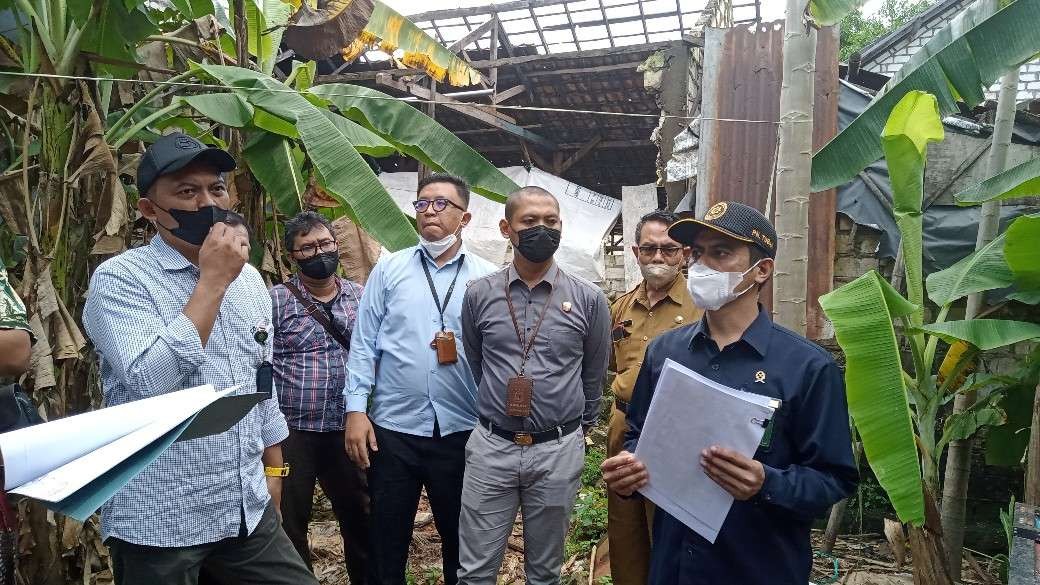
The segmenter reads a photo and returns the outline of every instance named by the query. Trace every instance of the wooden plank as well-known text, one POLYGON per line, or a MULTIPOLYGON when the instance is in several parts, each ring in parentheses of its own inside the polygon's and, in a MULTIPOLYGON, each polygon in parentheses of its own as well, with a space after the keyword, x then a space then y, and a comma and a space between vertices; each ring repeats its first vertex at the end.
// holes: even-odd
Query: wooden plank
MULTIPOLYGON (((601 149, 617 149, 647 147, 648 148, 655 148, 653 144, 647 140, 617 140, 615 141, 603 141, 597 144, 596 148, 601 149)), ((496 145, 492 146, 483 146, 476 149, 483 153, 509 153, 521 151, 523 149, 518 145, 496 145)), ((558 150, 577 150, 582 148, 586 143, 564 143, 555 145, 558 150)))
POLYGON ((544 55, 533 55, 507 58, 494 61, 473 61, 472 66, 479 68, 498 66, 517 65, 557 59, 575 59, 627 54, 651 52, 668 47, 676 43, 682 43, 681 39, 672 41, 662 41, 653 43, 582 51, 563 52, 544 55))
POLYGON ((430 90, 414 84, 407 84, 387 78, 379 78, 376 82, 427 100, 434 100, 440 105, 497 128, 531 143, 550 150, 557 150, 557 145, 549 140, 516 124, 516 120, 496 112, 488 111, 476 105, 459 102, 430 90))
POLYGON ((498 104, 506 101, 509 99, 527 91, 527 87, 528 86, 521 84, 495 94, 492 99, 493 103, 498 104))
POLYGON ((556 174, 560 176, 568 170, 575 164, 581 160, 593 150, 602 140, 602 135, 597 135, 580 148, 578 151, 569 157, 558 166, 556 174))
MULTIPOLYGON (((490 60, 494 61, 498 59, 499 37, 501 28, 499 24, 497 14, 492 16, 490 22, 492 26, 490 43, 489 48, 489 52, 490 60)), ((490 84, 494 91, 492 95, 492 102, 497 104, 498 86, 498 66, 493 66, 490 70, 490 84)))
POLYGON ((448 49, 454 53, 464 49, 470 43, 479 39, 492 30, 495 24, 495 19, 491 18, 452 44, 448 49))
POLYGON ((621 70, 634 69, 641 65, 644 61, 635 61, 626 63, 615 64, 583 68, 575 68, 551 70, 541 70, 528 72, 527 76, 532 78, 568 74, 577 74, 600 73, 621 70))
POLYGON ((483 6, 449 9, 434 10, 405 16, 413 23, 452 18, 463 18, 469 16, 478 16, 548 6, 563 4, 572 0, 519 0, 497 4, 488 4, 483 6))
MULTIPOLYGON (((498 39, 507 56, 511 58, 514 57, 513 48, 506 32, 500 20, 497 21, 498 32, 498 39)), ((533 86, 529 81, 523 69, 518 65, 513 65, 513 69, 523 85, 527 88, 526 91, 529 99, 533 104, 534 100, 534 95, 532 90, 533 86)), ((499 59, 494 59, 495 63, 491 66, 497 69, 499 59)))

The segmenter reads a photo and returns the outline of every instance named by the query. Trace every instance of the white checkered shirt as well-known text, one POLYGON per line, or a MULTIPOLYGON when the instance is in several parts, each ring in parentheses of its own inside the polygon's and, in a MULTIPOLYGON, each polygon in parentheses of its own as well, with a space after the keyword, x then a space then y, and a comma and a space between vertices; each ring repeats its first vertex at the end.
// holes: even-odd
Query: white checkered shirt
MULTIPOLYGON (((217 390, 240 384, 239 394, 256 392, 255 369, 263 355, 253 338, 252 327, 272 320, 271 298, 258 272, 248 264, 227 291, 205 348, 201 344, 195 325, 181 312, 198 283, 199 270, 156 235, 149 245, 126 252, 99 265, 92 278, 82 321, 100 359, 105 405, 112 406, 202 384, 212 384, 217 390)), ((114 537, 140 545, 171 547, 193 546, 239 535, 243 517, 250 534, 256 527, 269 500, 261 458, 264 448, 281 442, 289 433, 276 399, 267 399, 251 410, 239 423, 223 434, 175 443, 112 498, 101 510, 103 538, 114 537)))

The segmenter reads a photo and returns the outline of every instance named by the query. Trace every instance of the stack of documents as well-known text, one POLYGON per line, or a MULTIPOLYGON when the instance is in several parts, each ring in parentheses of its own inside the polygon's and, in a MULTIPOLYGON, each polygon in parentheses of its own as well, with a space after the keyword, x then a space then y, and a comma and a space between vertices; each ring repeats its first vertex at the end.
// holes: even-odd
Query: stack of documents
POLYGON ((715 382, 671 360, 666 360, 657 383, 649 411, 641 432, 635 456, 646 465, 649 475, 649 483, 639 491, 658 506, 709 541, 714 543, 733 502, 733 497, 705 474, 700 464, 700 455, 703 450, 715 445, 732 450, 751 458, 757 450, 766 426, 778 404, 775 399, 734 389, 715 382))
POLYGON ((267 395, 261 393, 235 394, 237 387, 218 392, 208 385, 162 395, 0 434, 0 453, 4 456, 5 490, 41 501, 48 508, 84 521, 175 441, 194 439, 227 431, 267 395))

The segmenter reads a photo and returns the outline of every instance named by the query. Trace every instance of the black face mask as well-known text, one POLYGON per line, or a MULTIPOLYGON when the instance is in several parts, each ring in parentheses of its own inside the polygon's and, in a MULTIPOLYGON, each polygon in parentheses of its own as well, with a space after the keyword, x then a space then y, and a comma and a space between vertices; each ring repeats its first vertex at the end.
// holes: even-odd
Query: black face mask
POLYGON ((559 246, 561 237, 561 231, 541 225, 518 231, 518 241, 516 248, 518 252, 531 262, 536 263, 543 263, 553 256, 559 246))
POLYGON ((228 214, 227 210, 214 206, 201 207, 194 211, 174 209, 167 210, 153 203, 155 207, 168 213, 179 225, 175 228, 168 228, 171 234, 187 243, 198 246, 204 242, 211 228, 218 223, 224 222, 228 214))
POLYGON ((318 254, 310 258, 298 261, 301 272, 308 277, 315 279, 324 279, 334 275, 339 263, 338 251, 331 251, 318 254))

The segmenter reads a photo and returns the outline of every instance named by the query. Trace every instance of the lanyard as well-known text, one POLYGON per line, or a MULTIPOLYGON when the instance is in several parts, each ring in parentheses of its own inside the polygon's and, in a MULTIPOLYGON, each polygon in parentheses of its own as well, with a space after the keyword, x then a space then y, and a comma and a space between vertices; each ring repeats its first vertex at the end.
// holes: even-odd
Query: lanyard
POLYGON ((452 281, 446 293, 444 301, 442 305, 430 272, 424 259, 421 250, 418 254, 419 261, 422 267, 426 277, 437 308, 438 309, 441 325, 441 331, 445 331, 444 313, 448 305, 464 261, 465 255, 461 255, 452 281))
MULTIPOLYGON (((519 342, 522 348, 522 357, 519 372, 520 376, 524 376, 525 366, 537 335, 551 302, 553 294, 555 291, 559 275, 559 269, 557 266, 557 271, 553 281, 551 289, 540 314, 536 324, 526 345, 523 339, 511 298, 509 287, 509 270, 504 271, 505 283, 505 295, 511 319, 519 342)), ((533 295, 533 288, 531 291, 533 295)))

